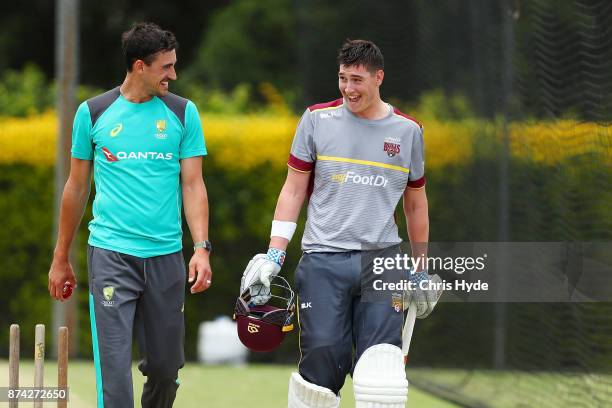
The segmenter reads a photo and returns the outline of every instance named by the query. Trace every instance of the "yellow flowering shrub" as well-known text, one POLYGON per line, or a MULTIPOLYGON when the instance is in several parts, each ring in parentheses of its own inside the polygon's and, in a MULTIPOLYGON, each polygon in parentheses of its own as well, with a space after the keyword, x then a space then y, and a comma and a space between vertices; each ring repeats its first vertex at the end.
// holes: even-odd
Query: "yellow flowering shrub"
POLYGON ((54 113, 48 112, 41 115, 37 115, 26 118, 0 118, 0 164, 25 163, 35 165, 49 166, 53 164, 56 156, 56 149, 57 121, 54 113))
POLYGON ((530 161, 551 165, 565 159, 570 159, 578 156, 595 154, 608 164, 612 163, 612 128, 588 122, 582 123, 571 120, 561 120, 553 123, 541 122, 527 124, 515 123, 510 126, 510 144, 512 153, 530 161))
POLYGON ((464 164, 472 160, 474 156, 474 149, 475 137, 478 127, 478 122, 464 122, 460 123, 433 121, 427 121, 424 125, 424 133, 426 164, 426 170, 436 169, 445 167, 449 165, 464 164))
POLYGON ((212 159, 231 168, 247 169, 266 162, 274 165, 285 166, 293 137, 299 118, 292 116, 249 115, 239 116, 212 116, 202 115, 202 121, 206 141, 207 149, 212 159))
MULTIPOLYGON (((291 115, 252 114, 231 116, 223 115, 202 115, 202 121, 210 159, 229 168, 246 169, 264 163, 276 166, 284 166, 299 117, 291 115)), ((548 165, 583 154, 597 154, 609 162, 612 155, 610 128, 593 123, 583 123, 565 120, 555 122, 513 123, 510 127, 510 146, 512 155, 531 161, 548 165)), ((40 166, 50 166, 54 163, 56 150, 57 120, 54 113, 50 112, 26 118, 0 118, 0 164, 22 163, 40 166)), ((426 166, 429 170, 442 168, 451 165, 461 165, 473 160, 480 135, 501 140, 502 127, 491 122, 473 120, 457 122, 443 122, 432 120, 425 122, 426 166)))
MULTIPOLYGON (((208 152, 214 160, 235 168, 248 168, 268 161, 274 164, 285 165, 291 142, 298 120, 295 116, 274 117, 266 115, 225 116, 203 115, 202 120, 208 152)), ((57 118, 52 112, 26 118, 0 118, 0 163, 5 164, 20 163, 49 166, 54 163, 56 152, 56 139, 58 128, 57 118)))

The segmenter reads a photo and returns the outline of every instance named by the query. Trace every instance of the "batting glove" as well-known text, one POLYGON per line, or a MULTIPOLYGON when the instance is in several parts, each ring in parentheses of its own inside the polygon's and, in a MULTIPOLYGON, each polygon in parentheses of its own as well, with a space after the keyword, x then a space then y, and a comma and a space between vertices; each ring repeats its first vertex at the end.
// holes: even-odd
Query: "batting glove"
POLYGON ((270 280, 279 273, 287 252, 274 248, 269 248, 267 254, 257 254, 251 259, 244 272, 241 280, 240 293, 244 293, 247 288, 250 289, 251 297, 251 302, 255 305, 265 304, 270 298, 270 280))
POLYGON ((428 275, 427 270, 419 272, 411 272, 409 280, 413 289, 404 291, 404 299, 403 306, 405 311, 411 306, 416 306, 416 317, 420 319, 426 318, 433 310, 443 292, 441 279, 437 274, 433 275, 428 275))

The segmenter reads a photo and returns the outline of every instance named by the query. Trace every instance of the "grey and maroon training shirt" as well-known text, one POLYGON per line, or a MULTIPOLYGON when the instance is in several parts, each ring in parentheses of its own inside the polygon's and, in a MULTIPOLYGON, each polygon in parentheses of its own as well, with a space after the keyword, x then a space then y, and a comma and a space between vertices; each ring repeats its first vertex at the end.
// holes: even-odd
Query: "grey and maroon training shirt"
POLYGON ((423 128, 417 121, 389 105, 389 115, 379 120, 368 120, 357 117, 344 104, 342 98, 332 102, 314 105, 308 108, 302 116, 294 137, 288 162, 289 167, 299 172, 311 172, 312 192, 308 205, 306 226, 302 241, 302 249, 306 252, 339 252, 363 249, 369 247, 389 246, 401 242, 394 216, 395 209, 406 188, 423 188, 425 184, 423 128))

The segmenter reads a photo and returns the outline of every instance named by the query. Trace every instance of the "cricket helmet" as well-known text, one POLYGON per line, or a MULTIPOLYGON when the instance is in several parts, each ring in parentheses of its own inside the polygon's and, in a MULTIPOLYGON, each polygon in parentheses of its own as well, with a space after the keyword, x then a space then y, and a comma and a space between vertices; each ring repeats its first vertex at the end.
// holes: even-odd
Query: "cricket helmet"
POLYGON ((269 289, 262 285, 255 285, 245 290, 237 300, 235 305, 234 318, 237 322, 237 331, 239 339, 246 347, 255 352, 266 352, 271 351, 278 347, 284 339, 287 333, 293 329, 292 319, 295 312, 294 293, 286 279, 280 276, 276 276, 271 279, 269 289), (265 291, 264 296, 269 297, 266 303, 257 306, 251 301, 251 297, 262 296, 259 291, 265 291))

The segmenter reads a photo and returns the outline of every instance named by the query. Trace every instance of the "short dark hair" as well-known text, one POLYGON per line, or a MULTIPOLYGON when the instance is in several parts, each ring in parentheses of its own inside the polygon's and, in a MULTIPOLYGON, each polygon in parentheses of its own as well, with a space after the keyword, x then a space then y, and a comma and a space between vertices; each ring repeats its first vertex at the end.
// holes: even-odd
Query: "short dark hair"
POLYGON ((347 39, 339 51, 337 59, 338 65, 353 66, 363 65, 368 71, 384 70, 384 58, 381 51, 373 42, 366 40, 353 40, 347 39))
POLYGON ((169 51, 178 49, 178 43, 173 33, 162 29, 154 23, 140 22, 132 25, 131 29, 122 33, 122 49, 127 70, 131 73, 133 64, 137 60, 143 60, 148 66, 152 63, 157 53, 163 51, 169 51))

